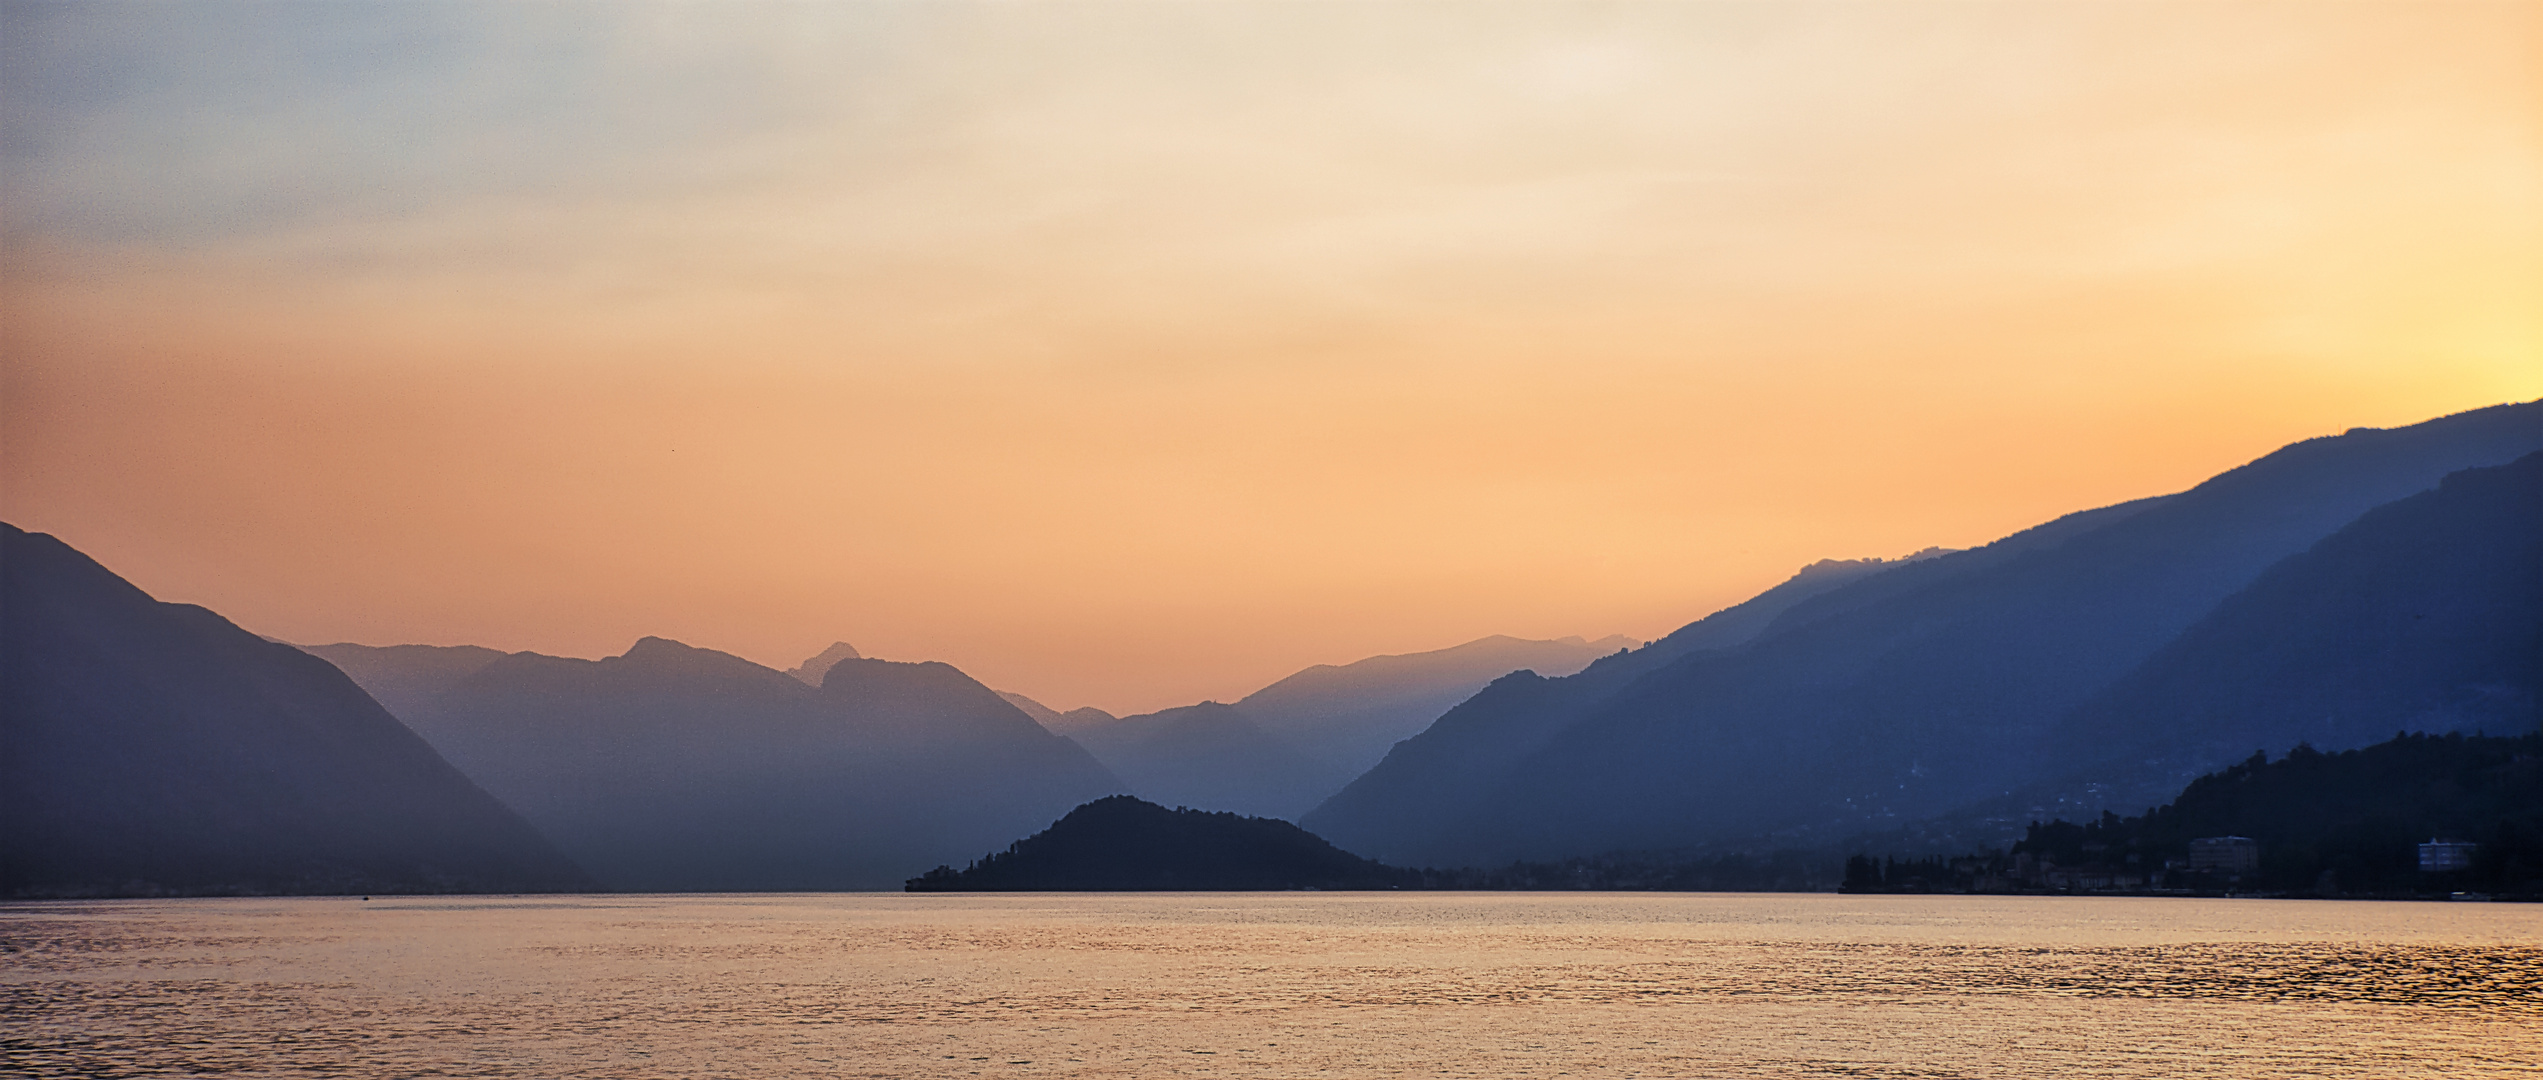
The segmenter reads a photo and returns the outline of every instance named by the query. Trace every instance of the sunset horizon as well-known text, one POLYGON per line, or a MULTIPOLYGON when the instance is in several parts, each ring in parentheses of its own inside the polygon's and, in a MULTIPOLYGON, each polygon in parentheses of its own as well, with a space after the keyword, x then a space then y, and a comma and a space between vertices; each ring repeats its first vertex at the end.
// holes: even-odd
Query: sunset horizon
MULTIPOLYGON (((499 633, 476 638, 437 640, 391 633, 374 641, 326 634, 294 638, 251 623, 247 627, 273 639, 309 647, 345 643, 376 647, 399 645, 474 646, 589 660, 621 655, 643 638, 659 637, 735 655, 772 669, 790 670, 836 643, 847 643, 865 657, 903 662, 943 661, 969 671, 1001 690, 1023 694, 1061 711, 1090 706, 1121 717, 1205 701, 1233 702, 1288 675, 1310 667, 1345 665, 1368 659, 1435 652, 1497 636, 1534 640, 1627 638, 1645 643, 1749 598, 1822 561, 1897 561, 1936 551, 1956 551, 1979 546, 2068 515, 2171 494, 2249 462, 2236 459, 2178 486, 2055 510, 1982 537, 1885 553, 1838 553, 1800 560, 1751 584, 1734 585, 1721 599, 1657 617, 1653 625, 1632 631, 1598 630, 1525 634, 1490 628, 1441 639, 1374 645, 1357 652, 1334 647, 1321 654, 1299 651, 1299 660, 1239 656, 1248 673, 1222 679, 1199 690, 1183 689, 1195 683, 1173 683, 1149 695, 1081 698, 1032 689, 979 672, 983 668, 996 670, 994 655, 986 661, 967 655, 900 655, 875 644, 892 638, 884 631, 852 638, 837 635, 814 643, 809 637, 797 652, 747 650, 718 642, 636 627, 614 645, 585 637, 561 638, 581 644, 582 648, 511 644, 499 633)), ((161 593, 154 586, 153 593, 174 602, 205 603, 182 593, 161 593)), ((2287 445, 2342 433, 2325 431, 2289 440, 2287 445)), ((2523 402, 2497 402, 2456 411, 2465 412, 2523 402)), ((2345 430, 2374 429, 2384 425, 2357 425, 2345 430)), ((46 531, 37 526, 13 522, 33 531, 46 531)), ((79 537, 64 537, 85 549, 79 537)))
POLYGON ((290 641, 461 644, 592 657, 658 634, 784 668, 838 639, 888 658, 941 660, 1053 704, 1133 712, 1242 694, 1296 669, 1501 635, 1653 638, 1816 562, 1975 545, 2071 511, 2178 490, 2293 441, 2543 396, 2543 154, 2532 5, 1507 8, 1447 23, 1422 6, 756 6, 740 21, 706 7, 157 8, 15 4, 9 25, 0 518, 64 536, 152 588, 290 641))
POLYGON ((979 1078, 1856 1077, 2508 1080, 2543 1042, 2543 0, 199 0, 0 0, 0 1027, 26 1076, 979 1078))

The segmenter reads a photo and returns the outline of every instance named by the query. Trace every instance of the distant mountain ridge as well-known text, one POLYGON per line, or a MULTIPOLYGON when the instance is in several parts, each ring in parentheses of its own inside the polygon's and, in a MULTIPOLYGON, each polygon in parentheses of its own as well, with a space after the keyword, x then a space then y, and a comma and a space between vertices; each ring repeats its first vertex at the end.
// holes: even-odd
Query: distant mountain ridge
POLYGON ((788 669, 785 673, 810 686, 819 687, 832 666, 842 660, 864 658, 854 647, 839 640, 794 668, 788 669))
POLYGON ((1343 665, 1316 665, 1292 674, 1240 699, 1235 706, 1271 734, 1288 739, 1339 772, 1353 777, 1376 763, 1393 744, 1415 734, 1444 711, 1502 675, 1525 669, 1549 675, 1569 674, 1601 658, 1642 644, 1621 634, 1589 642, 1578 636, 1536 641, 1495 634, 1446 649, 1420 653, 1375 656, 1343 665))
POLYGON ((1055 725, 1064 724, 1063 714, 1023 694, 999 691, 999 696, 1047 729, 1056 731, 1055 725))
MULTIPOLYGON (((1122 786, 1100 764, 949 664, 907 664, 829 654, 821 685, 731 655, 648 636, 620 656, 594 661, 521 653, 505 655, 410 701, 403 718, 462 770, 527 817, 612 888, 645 891, 742 891, 889 888, 919 869, 994 842, 1122 786)), ((397 659, 444 674, 458 666, 440 653, 324 646, 366 677, 411 687, 426 679, 413 668, 391 674, 397 659)))
POLYGON ((1668 654, 1654 646, 1560 680, 1510 676, 1447 714, 1301 822, 1348 849, 1397 863, 1474 864, 1612 850, 1686 849, 1772 836, 1821 842, 1951 809, 2064 769, 2056 719, 2127 673, 2278 561, 2299 553, 2375 507, 2414 494, 2463 469, 2501 464, 2543 447, 2543 402, 2488 408, 2394 430, 2364 430, 2295 444, 2183 492, 2069 516, 1983 547, 1890 567, 1791 604, 1744 643, 1668 654))
POLYGON ((618 888, 876 888, 917 862, 981 848, 1062 807, 1107 792, 1299 821, 1351 850, 1402 865, 1478 866, 1618 853, 1721 854, 1828 845, 1859 834, 2008 812, 2052 794, 2062 814, 2097 798, 2124 809, 2253 750, 2309 740, 2332 751, 2392 732, 2536 723, 2536 663, 2543 663, 2543 557, 2535 547, 2543 402, 2299 442, 2184 491, 2067 515, 1974 549, 1812 564, 1784 583, 1650 643, 1483 639, 1447 650, 1309 668, 1242 699, 1119 718, 992 691, 947 665, 869 661, 841 642, 789 672, 656 638, 601 662, 459 648, 319 646, 448 756, 618 888), (1351 754, 1380 758, 1354 778, 1351 754))
MULTIPOLYGON (((1577 637, 1541 641, 1495 636, 1432 652, 1374 657, 1344 665, 1316 665, 1278 681, 1232 705, 1207 703, 1125 718, 1087 707, 1061 713, 1025 695, 998 691, 996 695, 1043 727, 1086 748, 1124 783, 1148 797, 1171 803, 1293 818, 1341 787, 1391 745, 1504 671, 1532 667, 1560 674, 1639 644, 1620 634, 1593 642, 1577 637)), ((400 712, 412 712, 507 654, 485 648, 406 645, 381 647, 342 644, 302 647, 339 665, 400 712)), ((1748 618, 1754 625, 1742 628, 1703 627, 1716 641, 1760 628, 1789 588, 1771 599, 1740 606, 1727 619, 1748 618)), ((1798 576, 1820 587, 1883 563, 1877 560, 1817 563, 1798 576)), ((800 681, 859 655, 841 641, 785 673, 800 681)))
MULTIPOLYGON (((1440 826, 1460 810, 1469 780, 1514 768, 1608 695, 1692 652, 1730 648, 1747 642, 1814 599, 1871 576, 1931 555, 1923 552, 1905 559, 1822 560, 1802 568, 1792 577, 1753 598, 1714 613, 1640 649, 1604 657, 1571 676, 1551 679, 1526 670, 1498 679, 1442 716, 1432 727, 1395 748, 1379 766, 1396 770, 1375 794, 1361 788, 1367 773, 1334 798, 1355 797, 1364 813, 1393 815, 1406 831, 1440 826)), ((1314 812, 1321 813, 1335 804, 1331 799, 1314 812)))
POLYGON ((2080 761, 2102 760, 2083 775, 2139 787, 2169 784, 2257 749, 2362 747, 2404 728, 2420 732, 2528 732, 2543 728, 2543 451, 2504 465, 2466 469, 2446 476, 2437 487, 2375 508, 2303 552, 2281 561, 2063 720, 2061 756, 2080 761))
POLYGON ((52 536, 0 525, 0 808, 0 894, 23 897, 80 896, 581 891, 596 885, 532 827, 465 777, 336 668, 285 645, 270 643, 197 606, 161 603, 52 536))
POLYGON ((455 646, 401 645, 382 647, 340 643, 297 647, 336 665, 395 716, 412 710, 470 676, 508 655, 500 650, 470 645, 455 646))
POLYGON ((1339 789, 1351 776, 1307 756, 1292 742, 1269 733, 1239 706, 1206 702, 1074 729, 1069 736, 1106 764, 1139 796, 1166 805, 1232 811, 1253 816, 1288 817, 1302 812, 1321 791, 1339 789))
POLYGON ((1115 723, 1121 718, 1103 710, 1091 707, 1082 707, 1062 712, 1024 695, 1000 691, 1001 696, 1056 734, 1067 736, 1082 730, 1115 723))
POLYGON ((1392 744, 1419 731, 1433 718, 1506 672, 1530 668, 1564 674, 1636 644, 1619 634, 1593 643, 1577 637, 1542 641, 1495 635, 1443 650, 1367 658, 1350 664, 1311 666, 1231 704, 1211 702, 1119 718, 1088 709, 1059 715, 1044 722, 1085 746, 1143 797, 1164 803, 1282 818, 1297 818, 1381 758, 1392 744))

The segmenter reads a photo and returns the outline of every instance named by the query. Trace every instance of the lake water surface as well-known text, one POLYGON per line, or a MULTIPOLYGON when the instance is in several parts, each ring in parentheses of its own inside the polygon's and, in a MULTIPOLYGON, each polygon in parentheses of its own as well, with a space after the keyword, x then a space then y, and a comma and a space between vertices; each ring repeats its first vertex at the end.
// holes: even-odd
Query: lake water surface
POLYGON ((111 901, 0 905, 0 1072, 34 1076, 879 1077, 1058 1076, 1897 1077, 2543 1077, 2543 906, 2079 898, 1859 897, 1734 894, 1339 894, 1254 894, 649 896, 111 901))

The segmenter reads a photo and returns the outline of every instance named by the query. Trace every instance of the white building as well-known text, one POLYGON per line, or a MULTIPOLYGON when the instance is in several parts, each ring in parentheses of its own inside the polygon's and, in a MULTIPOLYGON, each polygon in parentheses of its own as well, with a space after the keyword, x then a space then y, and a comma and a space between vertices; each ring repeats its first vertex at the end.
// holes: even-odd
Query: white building
POLYGON ((2439 872, 2469 869, 2478 845, 2473 842, 2433 839, 2418 846, 2419 869, 2423 872, 2439 872))
POLYGON ((2254 872, 2258 869, 2259 847, 2254 839, 2237 836, 2192 839, 2189 844, 2190 868, 2194 871, 2211 871, 2237 874, 2254 872))

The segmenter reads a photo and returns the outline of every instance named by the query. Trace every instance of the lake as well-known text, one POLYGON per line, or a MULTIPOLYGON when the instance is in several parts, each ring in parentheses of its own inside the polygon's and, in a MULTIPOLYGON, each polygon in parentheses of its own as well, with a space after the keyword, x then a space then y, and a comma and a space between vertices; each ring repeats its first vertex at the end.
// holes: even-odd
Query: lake
POLYGON ((2543 905, 2227 900, 1606 893, 1283 893, 646 896, 157 900, 0 904, 0 1071, 27 1076, 877 1077, 1180 1076, 1305 1077, 2535 1077, 2543 1072, 2543 905))

